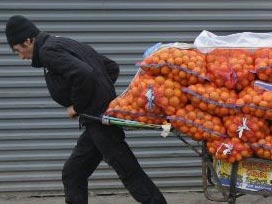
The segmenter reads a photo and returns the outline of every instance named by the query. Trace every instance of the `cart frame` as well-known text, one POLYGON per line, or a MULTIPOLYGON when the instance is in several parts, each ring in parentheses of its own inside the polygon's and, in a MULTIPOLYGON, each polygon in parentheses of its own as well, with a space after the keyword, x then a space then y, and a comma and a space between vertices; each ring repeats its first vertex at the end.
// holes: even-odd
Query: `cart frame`
POLYGON ((236 199, 244 195, 248 194, 261 195, 265 197, 272 196, 272 192, 266 190, 256 191, 244 190, 236 187, 237 177, 238 168, 239 162, 236 162, 232 164, 230 179, 230 187, 223 186, 214 168, 213 161, 212 157, 207 150, 206 141, 202 141, 201 149, 201 153, 198 149, 185 139, 186 136, 179 134, 181 133, 173 132, 177 137, 197 154, 202 160, 202 173, 203 191, 206 198, 211 201, 222 202, 226 202, 229 204, 236 204, 236 199), (221 193, 222 197, 216 197, 209 193, 209 189, 216 186, 219 192, 221 193))

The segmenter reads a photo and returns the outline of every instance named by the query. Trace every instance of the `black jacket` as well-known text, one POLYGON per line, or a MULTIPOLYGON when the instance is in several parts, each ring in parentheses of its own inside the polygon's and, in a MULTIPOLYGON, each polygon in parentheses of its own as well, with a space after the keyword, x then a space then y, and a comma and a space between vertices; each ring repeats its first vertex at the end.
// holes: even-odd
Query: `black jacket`
POLYGON ((109 104, 116 96, 114 85, 113 85, 119 74, 119 66, 113 61, 99 54, 91 47, 87 45, 68 38, 58 37, 52 36, 46 33, 41 32, 35 39, 34 50, 32 61, 32 67, 43 67, 47 69, 46 77, 47 86, 51 96, 56 102, 63 106, 67 107, 73 104, 75 111, 79 114, 84 113, 99 116, 105 111, 109 104))

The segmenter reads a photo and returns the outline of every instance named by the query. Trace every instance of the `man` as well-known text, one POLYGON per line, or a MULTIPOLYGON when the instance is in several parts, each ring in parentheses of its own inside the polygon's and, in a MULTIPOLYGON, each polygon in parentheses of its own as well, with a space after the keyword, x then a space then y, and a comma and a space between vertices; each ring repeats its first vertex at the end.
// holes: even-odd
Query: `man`
MULTIPOLYGON (((113 85, 119 74, 119 66, 113 61, 97 53, 92 47, 68 38, 56 37, 40 31, 32 22, 23 16, 18 15, 10 17, 6 25, 6 35, 8 43, 14 52, 18 54, 21 59, 32 60, 32 67, 46 68, 45 77, 48 89, 52 98, 61 105, 67 108, 68 117, 73 118, 84 113, 89 115, 100 116, 107 109, 108 105, 116 96, 115 90, 113 85)), ((107 126, 100 123, 83 118, 80 118, 80 123, 87 128, 79 138, 75 147, 71 155, 64 165, 62 176, 64 186, 65 200, 67 204, 88 204, 88 179, 92 174, 102 160, 108 163, 117 173, 124 185, 134 198, 134 199, 143 204, 166 204, 166 201, 158 189, 144 172, 138 163, 134 155, 125 141, 124 142, 125 135, 122 129, 116 126, 107 126)))

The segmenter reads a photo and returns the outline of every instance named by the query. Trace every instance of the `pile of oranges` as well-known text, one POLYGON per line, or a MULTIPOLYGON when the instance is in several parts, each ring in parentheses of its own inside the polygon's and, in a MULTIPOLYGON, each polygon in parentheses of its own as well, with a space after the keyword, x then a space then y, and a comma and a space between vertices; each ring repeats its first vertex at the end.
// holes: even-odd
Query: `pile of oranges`
POLYGON ((252 54, 249 50, 243 49, 216 49, 207 54, 207 72, 210 79, 212 83, 219 87, 225 87, 229 89, 234 89, 239 91, 246 87, 250 85, 253 80, 255 79, 255 75, 252 73, 255 69, 254 64, 254 60, 252 54))
POLYGON ((247 114, 243 114, 239 113, 239 114, 228 116, 223 117, 223 122, 225 127, 227 131, 227 135, 230 137, 234 138, 238 136, 243 142, 253 143, 257 141, 266 137, 270 132, 269 126, 268 122, 264 119, 260 118, 247 114))
POLYGON ((186 88, 183 89, 184 92, 187 93, 188 97, 193 105, 198 108, 199 108, 203 111, 206 111, 211 114, 221 117, 221 116, 232 115, 236 113, 237 113, 239 106, 235 104, 238 97, 238 96, 234 90, 230 90, 225 87, 217 87, 212 84, 209 83, 205 84, 201 84, 191 85, 186 88))
POLYGON ((155 79, 149 75, 142 72, 138 72, 134 79, 131 83, 126 92, 121 95, 115 99, 110 103, 105 115, 107 115, 123 119, 137 121, 149 124, 163 124, 165 121, 165 115, 163 109, 153 103, 148 106, 148 99, 145 94, 148 92, 149 88, 155 85, 155 79))
POLYGON ((261 158, 272 160, 272 137, 270 134, 263 139, 258 140, 258 142, 252 144, 252 146, 253 150, 258 157, 261 158))
POLYGON ((255 70, 259 79, 266 82, 272 82, 271 73, 272 75, 272 49, 270 48, 262 48, 258 49, 254 52, 255 56, 255 70))
POLYGON ((201 83, 205 81, 206 77, 206 56, 202 53, 195 49, 181 49, 173 47, 174 48, 164 48, 147 57, 140 63, 141 69, 152 75, 160 75, 164 76, 169 79, 172 79, 179 82, 182 86, 186 86, 192 84, 201 83))
POLYGON ((187 97, 182 91, 182 86, 177 82, 167 78, 163 76, 155 76, 155 81, 157 86, 156 86, 154 90, 155 96, 155 104, 162 108, 165 112, 166 115, 171 115, 175 114, 176 110, 186 105, 188 101, 187 97))
POLYGON ((235 102, 239 105, 243 105, 241 109, 243 113, 245 113, 253 115, 257 117, 268 119, 272 120, 272 92, 258 87, 249 86, 242 90, 239 94, 239 99, 235 102))
POLYGON ((185 108, 178 109, 175 115, 168 117, 168 118, 171 122, 172 126, 181 132, 191 137, 195 140, 198 141, 204 140, 209 140, 220 137, 225 136, 226 130, 224 127, 220 118, 209 114, 209 113, 201 111, 200 109, 196 108, 190 104, 189 104, 184 107, 185 108))
POLYGON ((216 140, 210 141, 207 142, 207 146, 208 150, 211 154, 215 156, 216 159, 225 161, 231 163, 233 163, 237 161, 241 161, 243 158, 247 158, 252 157, 253 153, 251 146, 247 143, 242 142, 239 138, 233 137, 235 138, 220 138, 216 140))
POLYGON ((142 62, 138 63, 140 67, 138 72, 124 93, 111 102, 105 114, 119 118, 151 124, 162 124, 169 122, 178 131, 197 141, 206 140, 208 151, 216 158, 232 163, 254 155, 261 158, 272 159, 272 129, 268 123, 272 118, 272 91, 267 90, 254 86, 254 80, 264 80, 269 82, 272 60, 272 48, 264 48, 255 50, 241 49, 216 49, 206 55, 195 49, 163 46, 145 58, 142 62))

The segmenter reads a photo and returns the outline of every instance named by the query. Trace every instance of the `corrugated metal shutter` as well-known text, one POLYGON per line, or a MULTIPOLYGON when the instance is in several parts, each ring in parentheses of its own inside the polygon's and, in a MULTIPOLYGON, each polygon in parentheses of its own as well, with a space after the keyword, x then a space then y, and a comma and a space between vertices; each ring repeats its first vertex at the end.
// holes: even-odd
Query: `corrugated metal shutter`
MULTIPOLYGON (((41 70, 30 68, 29 63, 21 61, 18 57, 12 54, 6 42, 4 34, 5 23, 12 14, 22 14, 33 20, 40 29, 54 34, 69 37, 90 44, 100 52, 117 61, 121 66, 121 75, 116 86, 119 94, 127 87, 136 71, 134 64, 140 60, 145 49, 156 42, 191 42, 204 29, 212 31, 220 35, 246 31, 267 32, 271 30, 272 1, 203 1, 199 0, 193 1, 178 0, 174 1, 149 1, 145 0, 129 1, 124 0, 92 1, 83 0, 73 1, 26 0, 10 1, 2 0, 0 4, 0 162, 0 192, 9 191, 53 191, 62 190, 61 177, 61 169, 64 162, 70 153, 80 132, 77 128, 77 122, 66 119, 65 110, 54 103, 49 97, 46 89, 41 70)), ((159 132, 153 131, 132 131, 127 133, 127 140, 146 171, 163 191, 201 189, 201 178, 200 159, 189 149, 174 137, 164 139, 159 136, 159 132)), ((90 190, 112 192, 123 188, 115 173, 103 162, 90 180, 90 190)))

